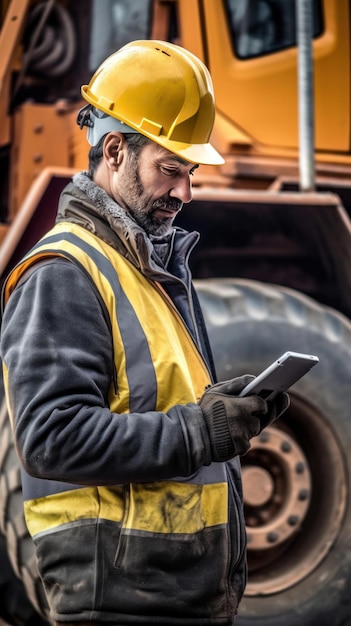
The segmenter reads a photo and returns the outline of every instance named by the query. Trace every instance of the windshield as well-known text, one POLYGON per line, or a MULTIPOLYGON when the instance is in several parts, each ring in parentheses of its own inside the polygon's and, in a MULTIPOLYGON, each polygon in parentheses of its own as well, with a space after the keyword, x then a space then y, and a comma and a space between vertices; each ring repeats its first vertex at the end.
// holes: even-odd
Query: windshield
MULTIPOLYGON (((237 57, 241 59, 247 59, 272 53, 289 47, 296 46, 296 0, 225 0, 234 51, 237 57)), ((314 37, 320 36, 323 30, 321 0, 313 0, 313 33, 314 37)))

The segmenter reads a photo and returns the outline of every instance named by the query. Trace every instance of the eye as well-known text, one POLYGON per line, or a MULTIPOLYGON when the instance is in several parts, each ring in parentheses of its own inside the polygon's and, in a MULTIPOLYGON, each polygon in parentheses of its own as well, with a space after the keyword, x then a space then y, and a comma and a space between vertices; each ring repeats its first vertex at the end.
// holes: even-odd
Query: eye
POLYGON ((161 166, 161 172, 167 176, 172 176, 176 175, 178 170, 174 168, 170 168, 165 166, 161 166))

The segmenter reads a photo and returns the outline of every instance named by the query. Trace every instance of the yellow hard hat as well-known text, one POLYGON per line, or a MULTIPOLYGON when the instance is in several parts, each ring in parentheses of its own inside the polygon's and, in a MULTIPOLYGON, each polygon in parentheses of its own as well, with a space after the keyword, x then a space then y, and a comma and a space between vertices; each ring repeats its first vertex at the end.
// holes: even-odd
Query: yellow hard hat
POLYGON ((209 142, 214 122, 215 113, 213 89, 211 77, 207 68, 196 56, 180 46, 163 41, 151 40, 137 40, 124 46, 105 60, 97 70, 91 79, 89 85, 82 86, 82 95, 85 100, 97 109, 149 138, 189 162, 216 165, 222 164, 224 160, 209 142))

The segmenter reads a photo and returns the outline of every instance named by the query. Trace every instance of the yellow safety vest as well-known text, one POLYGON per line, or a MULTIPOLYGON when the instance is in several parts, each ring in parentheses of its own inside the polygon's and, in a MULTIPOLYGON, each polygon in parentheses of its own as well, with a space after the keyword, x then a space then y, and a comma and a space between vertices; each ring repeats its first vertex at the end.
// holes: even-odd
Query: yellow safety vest
MULTIPOLYGON (((145 278, 132 264, 105 242, 79 225, 71 223, 60 223, 55 226, 35 247, 12 272, 6 283, 5 302, 28 267, 45 258, 62 256, 79 264, 92 279, 103 300, 111 322, 117 385, 110 383, 109 404, 112 413, 122 413, 156 410, 165 412, 174 405, 198 401, 210 381, 207 366, 178 312, 161 285, 145 278)), ((95 488, 82 487, 74 491, 62 489, 61 482, 57 494, 50 492, 42 498, 25 500, 25 510, 28 527, 33 537, 78 519, 100 516, 122 522, 125 488, 99 488, 99 514, 93 505, 95 488)), ((205 524, 211 525, 225 522, 227 518, 226 501, 226 483, 221 481, 221 485, 211 479, 207 485, 204 476, 210 471, 204 467, 192 482, 174 482, 173 487, 177 493, 177 518, 178 532, 197 532, 205 524), (196 511, 200 500, 206 508, 206 517, 193 515, 193 509, 179 507, 179 495, 189 504, 189 490, 198 494, 191 494, 196 511)), ((130 529, 164 532, 175 532, 174 520, 168 529, 155 515, 164 496, 165 482, 153 487, 152 504, 150 500, 150 485, 147 486, 147 499, 142 496, 144 486, 131 486, 130 498, 136 493, 133 505, 134 518, 129 517, 126 523, 130 529)), ((38 481, 26 475, 25 495, 30 497, 31 485, 38 481)))

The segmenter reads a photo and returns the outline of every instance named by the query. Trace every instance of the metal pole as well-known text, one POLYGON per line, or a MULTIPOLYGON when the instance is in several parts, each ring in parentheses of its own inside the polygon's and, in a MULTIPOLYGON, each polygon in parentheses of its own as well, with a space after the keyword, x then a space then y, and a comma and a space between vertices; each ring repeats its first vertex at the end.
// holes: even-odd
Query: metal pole
POLYGON ((313 21, 312 6, 313 0, 296 0, 296 14, 298 53, 298 86, 299 118, 299 153, 300 187, 300 191, 314 191, 315 187, 314 139, 314 108, 313 85, 313 54, 312 50, 313 32, 313 21))

